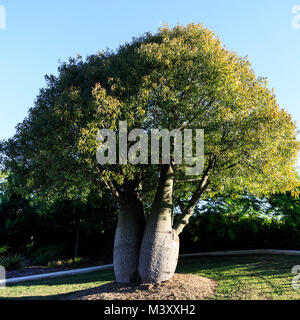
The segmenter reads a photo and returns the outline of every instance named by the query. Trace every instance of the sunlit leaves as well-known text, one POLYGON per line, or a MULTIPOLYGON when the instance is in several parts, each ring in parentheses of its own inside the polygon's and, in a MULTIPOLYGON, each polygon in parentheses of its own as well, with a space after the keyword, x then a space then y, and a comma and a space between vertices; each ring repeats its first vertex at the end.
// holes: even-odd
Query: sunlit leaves
MULTIPOLYGON (((214 33, 201 25, 191 24, 185 27, 179 25, 171 29, 167 26, 161 27, 155 35, 147 34, 124 45, 114 52, 109 51, 88 57, 85 62, 79 57, 59 66, 59 77, 47 76, 47 88, 42 90, 28 116, 19 126, 15 136, 3 144, 3 151, 7 157, 4 162, 7 169, 18 172, 24 179, 24 183, 34 190, 59 191, 69 196, 87 195, 89 188, 104 186, 99 181, 112 180, 122 189, 129 180, 133 180, 142 173, 146 178, 144 193, 151 192, 159 169, 155 166, 111 165, 99 167, 96 161, 97 131, 102 128, 113 129, 118 136, 119 120, 128 122, 128 129, 141 128, 148 132, 151 128, 182 129, 205 129, 205 166, 212 158, 216 162, 210 176, 209 194, 233 190, 239 192, 247 191, 259 195, 297 189, 299 183, 295 173, 295 167, 299 146, 296 137, 296 125, 289 114, 278 105, 274 91, 269 89, 267 79, 256 76, 247 57, 243 58, 228 50, 214 33)), ((201 176, 191 182, 184 176, 185 164, 176 166, 176 180, 175 193, 181 198, 189 198, 201 176)))

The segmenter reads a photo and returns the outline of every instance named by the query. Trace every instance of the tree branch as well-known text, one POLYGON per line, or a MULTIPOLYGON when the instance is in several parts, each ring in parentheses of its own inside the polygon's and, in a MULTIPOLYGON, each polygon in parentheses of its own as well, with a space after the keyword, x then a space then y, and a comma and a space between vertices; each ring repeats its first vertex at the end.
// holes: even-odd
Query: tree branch
POLYGON ((176 201, 179 206, 182 213, 183 213, 185 208, 184 204, 180 199, 176 199, 176 201))
POLYGON ((97 166, 96 167, 99 174, 106 187, 109 189, 118 201, 122 201, 121 200, 120 192, 117 189, 114 184, 110 179, 106 179, 103 175, 100 169, 97 164, 97 166))
POLYGON ((181 233, 184 228, 188 223, 190 218, 193 214, 194 209, 199 201, 201 197, 201 196, 207 188, 209 184, 209 174, 210 170, 214 167, 215 161, 213 160, 211 161, 210 161, 196 190, 193 195, 188 204, 185 208, 180 206, 183 215, 177 222, 174 226, 174 229, 178 236, 181 233))

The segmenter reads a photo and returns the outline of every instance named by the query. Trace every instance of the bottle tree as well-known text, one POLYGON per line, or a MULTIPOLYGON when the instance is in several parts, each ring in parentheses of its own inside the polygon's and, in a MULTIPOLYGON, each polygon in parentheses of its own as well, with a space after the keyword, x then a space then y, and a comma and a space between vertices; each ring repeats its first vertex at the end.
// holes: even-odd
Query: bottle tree
POLYGON ((267 80, 255 75, 247 58, 243 58, 225 48, 213 32, 200 25, 191 24, 185 27, 181 26, 160 28, 156 34, 147 34, 113 51, 101 52, 88 58, 84 61, 79 57, 59 66, 59 76, 47 76, 48 86, 42 90, 28 116, 17 128, 16 136, 1 144, 3 167, 23 177, 23 185, 34 193, 45 194, 48 199, 59 197, 61 193, 70 198, 85 198, 96 184, 100 190, 108 189, 120 207, 114 249, 114 268, 117 281, 122 283, 137 282, 158 282, 170 279, 175 272, 179 249, 179 235, 187 224, 201 198, 224 192, 247 192, 257 196, 296 190, 299 182, 295 173, 295 166, 299 147, 296 137, 296 125, 289 114, 278 106, 274 92, 268 88, 267 80), (116 133, 116 151, 119 161, 124 155, 117 154, 120 147, 141 156, 144 160, 151 159, 151 147, 146 155, 138 150, 139 142, 120 140, 119 121, 127 121, 128 131, 138 128, 149 134, 152 129, 181 129, 204 130, 204 153, 203 170, 192 176, 186 174, 190 164, 185 161, 180 165, 174 159, 175 140, 171 138, 171 155, 169 164, 162 161, 150 165, 142 161, 135 164, 123 162, 100 164, 95 157, 101 143, 97 138, 100 129, 110 129, 116 133), (181 213, 174 218, 175 209, 181 213))

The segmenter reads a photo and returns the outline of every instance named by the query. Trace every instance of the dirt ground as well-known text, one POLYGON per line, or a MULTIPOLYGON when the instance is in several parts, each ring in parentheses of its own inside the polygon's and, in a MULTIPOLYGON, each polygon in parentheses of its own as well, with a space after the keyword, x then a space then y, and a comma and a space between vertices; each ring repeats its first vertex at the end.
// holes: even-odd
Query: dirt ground
POLYGON ((144 284, 136 286, 121 285, 115 282, 103 285, 97 288, 81 291, 67 298, 69 300, 198 300, 205 299, 213 295, 218 284, 215 280, 210 279, 199 276, 188 274, 175 274, 173 278, 169 281, 158 284, 144 284))

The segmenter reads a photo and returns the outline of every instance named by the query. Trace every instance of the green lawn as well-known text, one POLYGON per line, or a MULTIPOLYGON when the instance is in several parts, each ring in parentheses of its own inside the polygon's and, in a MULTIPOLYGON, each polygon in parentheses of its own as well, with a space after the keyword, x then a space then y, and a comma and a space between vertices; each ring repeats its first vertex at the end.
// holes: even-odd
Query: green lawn
MULTIPOLYGON (((291 281, 294 276, 291 272, 293 265, 300 265, 300 257, 294 256, 262 255, 256 255, 254 256, 205 257, 180 260, 177 270, 178 273, 191 273, 214 279, 219 283, 215 296, 209 297, 212 299, 286 299, 300 299, 300 290, 294 290, 291 285, 291 281)), ((0 299, 56 299, 65 298, 79 291, 95 287, 114 280, 113 270, 106 270, 92 273, 47 280, 42 280, 10 285, 4 289, 0 289, 0 299)))

